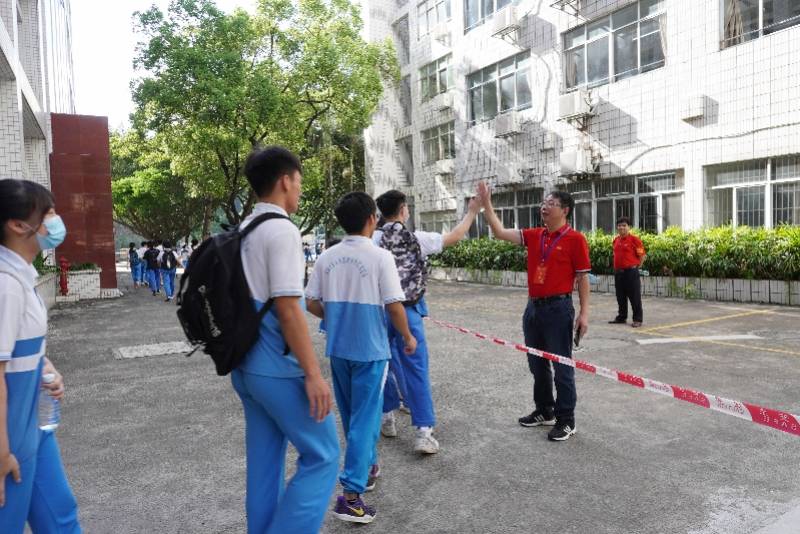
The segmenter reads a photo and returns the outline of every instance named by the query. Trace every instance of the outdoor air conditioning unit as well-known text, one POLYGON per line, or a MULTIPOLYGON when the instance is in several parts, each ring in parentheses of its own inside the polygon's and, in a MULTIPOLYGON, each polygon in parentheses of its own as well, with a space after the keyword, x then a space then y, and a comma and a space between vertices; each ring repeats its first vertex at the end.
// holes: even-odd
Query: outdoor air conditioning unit
POLYGON ((437 111, 444 111, 449 109, 453 109, 453 93, 450 91, 445 91, 445 92, 435 95, 431 101, 433 109, 437 111))
POLYGON ((437 160, 434 164, 434 174, 441 175, 449 174, 453 174, 455 169, 455 160, 451 158, 449 159, 437 160))
POLYGON ((493 19, 492 36, 495 37, 502 38, 518 30, 519 26, 519 21, 516 9, 514 5, 509 5, 495 14, 493 19))
POLYGON ((523 178, 520 172, 518 166, 512 164, 506 165, 499 164, 498 166, 496 180, 496 185, 506 185, 519 184, 523 182, 523 178))
POLYGON ((703 117, 705 113, 705 95, 695 95, 683 100, 681 107, 681 120, 688 121, 703 117))
POLYGON ((559 101, 559 120, 565 120, 580 119, 591 115, 591 110, 590 97, 587 91, 581 89, 560 96, 559 101))
POLYGON ((555 132, 551 131, 546 131, 542 136, 542 143, 540 149, 542 151, 555 150, 557 141, 555 132))
POLYGON ((495 138, 503 138, 517 135, 522 133, 521 121, 518 112, 514 110, 512 110, 495 117, 495 138))
POLYGON ((592 161, 592 156, 590 151, 585 149, 579 149, 575 151, 565 151, 560 154, 560 174, 563 176, 570 176, 591 174, 595 172, 594 165, 592 161))
POLYGON ((434 40, 438 41, 442 44, 447 45, 450 40, 450 29, 446 23, 438 23, 431 29, 430 33, 430 37, 434 40))

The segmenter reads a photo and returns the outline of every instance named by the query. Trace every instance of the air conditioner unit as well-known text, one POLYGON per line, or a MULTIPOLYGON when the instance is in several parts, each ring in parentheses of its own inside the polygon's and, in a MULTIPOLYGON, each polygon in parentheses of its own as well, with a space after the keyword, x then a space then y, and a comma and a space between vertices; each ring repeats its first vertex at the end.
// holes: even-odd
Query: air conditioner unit
POLYGON ((594 165, 592 161, 592 156, 590 150, 581 149, 574 151, 565 151, 560 154, 560 174, 563 176, 569 176, 591 174, 595 172, 594 165))
POLYGON ((444 111, 449 109, 453 109, 453 93, 450 91, 446 91, 436 95, 432 98, 431 103, 434 110, 440 111, 444 111))
POLYGON ((591 115, 591 107, 589 93, 584 90, 580 89, 560 96, 559 101, 559 120, 567 120, 583 118, 591 115))
POLYGON ((681 107, 681 120, 688 121, 703 117, 705 113, 705 95, 695 95, 683 100, 681 107))
POLYGON ((450 159, 438 160, 434 163, 434 174, 442 175, 445 174, 450 174, 454 173, 455 167, 455 160, 451 158, 450 159))
POLYGON ((542 136, 542 143, 540 149, 542 151, 554 150, 556 146, 556 136, 555 132, 547 131, 542 136))
POLYGON ((519 172, 519 168, 515 165, 505 165, 499 164, 498 166, 496 180, 496 185, 505 185, 518 184, 523 182, 522 174, 519 172))
POLYGON ((520 117, 516 111, 512 110, 495 117, 495 137, 499 138, 510 137, 522 133, 520 117))
POLYGON ((434 40, 438 41, 442 44, 447 45, 450 41, 450 29, 446 23, 438 23, 431 29, 430 33, 430 37, 434 40))
POLYGON ((519 26, 519 21, 516 9, 514 5, 509 5, 495 14, 494 16, 492 30, 492 36, 495 37, 502 38, 518 30, 519 26))

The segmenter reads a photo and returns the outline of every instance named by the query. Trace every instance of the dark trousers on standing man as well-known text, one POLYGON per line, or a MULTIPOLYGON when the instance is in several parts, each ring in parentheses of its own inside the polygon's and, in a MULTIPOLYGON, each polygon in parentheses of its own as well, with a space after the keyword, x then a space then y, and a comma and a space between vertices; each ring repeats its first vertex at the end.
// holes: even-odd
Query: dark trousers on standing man
MULTIPOLYGON (((526 346, 566 357, 572 358, 573 329, 575 314, 571 296, 562 298, 542 300, 529 299, 523 318, 523 328, 526 346)), ((531 354, 527 354, 529 369, 534 376, 533 393, 534 404, 537 410, 554 413, 557 420, 575 427, 574 414, 577 398, 573 367, 550 361, 531 354), (557 393, 554 400, 553 384, 557 393)))
POLYGON ((636 267, 631 268, 615 270, 615 280, 616 294, 618 305, 617 320, 626 320, 628 315, 628 301, 630 301, 632 312, 632 320, 635 322, 643 322, 643 312, 641 298, 641 286, 639 269, 636 267))

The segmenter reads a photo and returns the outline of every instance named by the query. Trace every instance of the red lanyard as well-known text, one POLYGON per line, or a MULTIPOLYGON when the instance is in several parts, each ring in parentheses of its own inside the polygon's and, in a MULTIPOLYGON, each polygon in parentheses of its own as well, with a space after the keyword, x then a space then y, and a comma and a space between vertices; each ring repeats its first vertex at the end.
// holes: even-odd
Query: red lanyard
POLYGON ((545 239, 547 231, 546 229, 541 233, 540 248, 541 254, 540 259, 540 263, 543 264, 546 262, 556 245, 564 235, 565 235, 572 229, 567 225, 564 231, 559 233, 550 243, 548 247, 545 250, 545 239))

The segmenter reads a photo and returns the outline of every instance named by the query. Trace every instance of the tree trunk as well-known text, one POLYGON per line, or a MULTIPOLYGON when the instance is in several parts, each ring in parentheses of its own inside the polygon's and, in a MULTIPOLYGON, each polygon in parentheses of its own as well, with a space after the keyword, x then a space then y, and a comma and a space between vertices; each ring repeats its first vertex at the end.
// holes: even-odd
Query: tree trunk
POLYGON ((204 240, 210 237, 210 233, 211 219, 213 214, 212 205, 213 205, 210 199, 206 199, 204 207, 201 236, 203 238, 200 240, 204 240))

